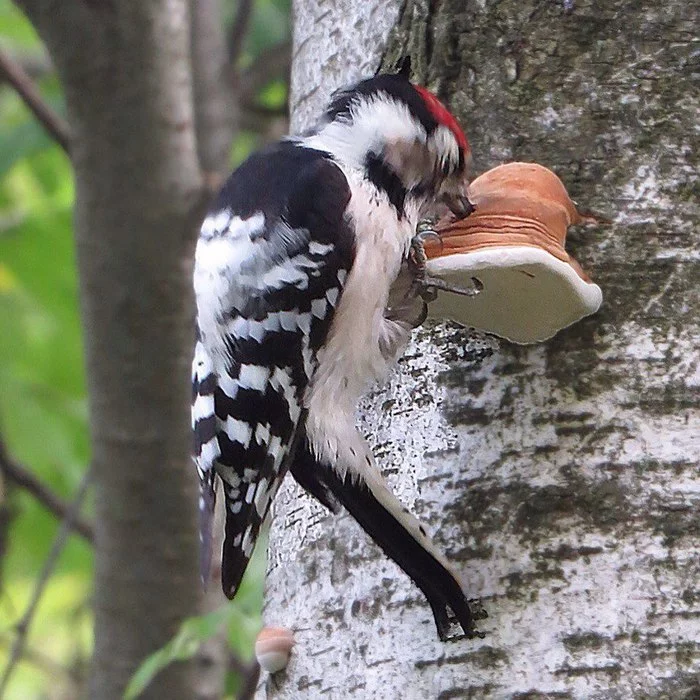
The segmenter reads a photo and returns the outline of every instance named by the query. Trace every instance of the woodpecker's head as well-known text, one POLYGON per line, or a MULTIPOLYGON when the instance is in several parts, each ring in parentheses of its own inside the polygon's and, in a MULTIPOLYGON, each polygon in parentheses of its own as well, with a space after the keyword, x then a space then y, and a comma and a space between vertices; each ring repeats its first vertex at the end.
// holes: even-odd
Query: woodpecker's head
POLYGON ((337 159, 349 166, 364 170, 366 177, 387 194, 401 216, 409 203, 421 210, 443 200, 460 219, 474 210, 466 195, 466 171, 470 156, 469 144, 455 118, 430 91, 409 81, 410 60, 405 58, 397 73, 377 75, 335 94, 315 132, 318 139, 337 159))

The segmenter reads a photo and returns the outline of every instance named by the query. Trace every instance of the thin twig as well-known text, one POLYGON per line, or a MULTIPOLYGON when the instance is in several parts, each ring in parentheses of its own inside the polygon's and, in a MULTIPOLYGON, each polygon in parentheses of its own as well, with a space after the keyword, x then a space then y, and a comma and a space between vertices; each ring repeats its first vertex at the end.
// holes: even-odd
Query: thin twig
POLYGON ((28 107, 48 132, 68 154, 70 147, 70 137, 69 128, 62 118, 57 115, 44 100, 30 77, 23 68, 4 51, 0 48, 0 76, 10 83, 28 107))
MULTIPOLYGON (((59 676, 70 682, 74 689, 78 689, 80 684, 81 678, 74 670, 63 666, 44 653, 26 645, 23 652, 23 658, 27 663, 31 664, 46 674, 54 677, 59 676)), ((0 645, 7 647, 10 646, 9 640, 4 636, 0 638, 0 645)))
POLYGON ((276 107, 268 107, 268 106, 253 102, 245 102, 241 104, 241 109, 245 110, 251 117, 276 118, 282 118, 287 117, 287 110, 286 106, 276 107))
MULTIPOLYGON (((34 82, 49 75, 55 75, 55 69, 48 55, 45 53, 38 54, 34 53, 19 53, 12 51, 10 55, 13 61, 22 68, 22 69, 34 82)), ((4 81, 4 77, 0 76, 0 81, 4 81)))
POLYGON ((45 589, 73 528, 75 519, 79 512, 84 500, 91 481, 92 474, 89 468, 79 487, 76 495, 61 525, 39 575, 30 601, 22 617, 15 627, 17 636, 13 645, 9 659, 0 682, 0 699, 4 696, 13 672, 19 660, 22 656, 31 623, 45 589))
POLYGON ((231 65, 235 65, 241 54, 245 37, 249 27, 253 4, 252 0, 239 0, 237 11, 228 35, 228 51, 229 61, 231 65))
POLYGON ((253 101, 260 89, 274 79, 286 79, 289 75, 291 64, 292 45, 290 41, 284 41, 261 52, 247 69, 243 71, 240 77, 240 87, 242 100, 253 101))
MULTIPOLYGON (((0 440, 0 470, 11 482, 27 491, 48 510, 60 519, 65 519, 72 506, 56 495, 24 467, 15 461, 9 456, 2 440, 0 440)), ((76 515, 73 521, 73 529, 90 543, 94 543, 94 533, 91 524, 76 515)))

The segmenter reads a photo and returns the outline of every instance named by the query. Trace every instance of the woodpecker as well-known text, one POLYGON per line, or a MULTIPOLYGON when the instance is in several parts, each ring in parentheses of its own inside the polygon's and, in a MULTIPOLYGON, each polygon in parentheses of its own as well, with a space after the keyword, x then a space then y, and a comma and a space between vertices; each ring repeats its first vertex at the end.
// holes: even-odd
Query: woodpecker
POLYGON ((335 93, 316 127, 302 137, 284 139, 249 157, 228 179, 203 224, 196 250, 194 280, 197 308, 197 325, 193 369, 193 406, 194 457, 200 481, 201 576, 208 578, 212 555, 211 534, 217 479, 221 479, 226 512, 221 571, 224 594, 234 597, 272 501, 287 471, 310 493, 335 513, 344 506, 379 546, 413 579, 431 606, 440 639, 451 638, 454 629, 469 637, 476 635, 471 607, 456 574, 418 521, 390 492, 354 419, 359 399, 371 383, 381 378, 405 347, 413 327, 424 320, 423 303, 412 284, 399 284, 409 259, 419 218, 438 202, 445 201, 457 216, 466 216, 472 208, 465 193, 469 144, 457 121, 430 91, 409 81, 410 62, 405 59, 397 72, 380 74, 335 93))

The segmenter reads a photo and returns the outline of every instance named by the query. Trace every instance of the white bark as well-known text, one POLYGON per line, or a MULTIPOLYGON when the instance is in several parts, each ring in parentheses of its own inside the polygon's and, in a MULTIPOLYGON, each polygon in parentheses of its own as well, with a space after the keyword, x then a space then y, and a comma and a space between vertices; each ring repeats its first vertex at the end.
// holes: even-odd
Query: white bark
POLYGON ((373 74, 377 70, 390 31, 399 17, 400 3, 395 0, 372 0, 364 3, 353 0, 330 0, 320 3, 310 0, 297 0, 293 5, 294 26, 290 101, 291 111, 291 131, 296 134, 313 125, 327 103, 332 92, 341 87, 373 74))
MULTIPOLYGON (((692 35, 682 2, 624 17, 624 9, 600 22, 619 22, 624 49, 604 86, 591 79, 607 49, 602 24, 600 46, 582 48, 566 33, 561 54, 534 31, 528 54, 485 61, 475 74, 468 44, 478 40, 462 28, 464 92, 454 96, 483 169, 503 157, 526 157, 559 166, 580 202, 612 213, 614 224, 574 238, 577 253, 605 291, 604 307, 597 316, 535 348, 501 347, 445 325, 419 331, 395 374, 363 403, 361 421, 393 489, 426 524, 490 615, 479 625, 486 638, 442 644, 437 640, 429 607, 407 577, 381 554, 349 516, 330 516, 289 480, 279 498, 272 531, 265 622, 295 629, 297 645, 287 671, 260 683, 259 698, 694 698, 700 695, 700 497, 699 326, 697 231, 700 213, 689 193, 697 186, 692 125, 698 104, 683 57, 692 35), (530 112, 508 112, 517 89, 539 90, 542 72, 558 70, 581 81, 569 107, 553 87, 530 112), (661 55, 635 32, 638 22, 644 31, 671 32, 677 54, 661 55), (658 139, 643 139, 666 109, 672 122, 658 139), (533 138, 524 149, 507 124, 507 117, 533 138), (490 90, 498 79, 511 84, 515 70, 521 83, 503 93, 490 90), (670 104, 666 91, 671 76, 684 98, 670 104), (592 103, 605 106, 606 124, 594 121, 592 103), (587 152, 568 153, 576 138, 584 139, 587 152), (470 114, 472 96, 485 97, 470 114), (631 103, 637 111, 630 122, 625 111, 631 103)), ((375 71, 401 3, 359 1, 314 3, 297 1, 292 99, 295 129, 307 125, 334 87, 375 71)), ((446 71, 461 58, 443 58, 439 40, 460 29, 457 17, 463 4, 409 2, 390 50, 407 41, 433 81, 450 87, 446 71), (427 54, 420 22, 433 22, 427 54)), ((536 16, 529 3, 479 3, 470 8, 473 34, 484 35, 484 52, 500 50, 492 32, 505 30, 498 12, 536 16)), ((595 12, 581 0, 570 17, 552 2, 553 19, 537 17, 543 35, 579 31, 595 12)))

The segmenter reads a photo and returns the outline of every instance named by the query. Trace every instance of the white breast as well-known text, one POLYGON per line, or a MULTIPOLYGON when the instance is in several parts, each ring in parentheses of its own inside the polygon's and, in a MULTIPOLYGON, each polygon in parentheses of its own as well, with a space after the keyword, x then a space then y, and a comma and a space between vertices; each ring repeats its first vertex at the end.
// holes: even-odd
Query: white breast
POLYGON ((366 448, 355 428, 355 413, 358 400, 371 383, 382 377, 388 368, 387 360, 381 353, 379 343, 390 286, 398 274, 402 258, 406 255, 415 230, 417 210, 400 219, 387 197, 354 171, 345 172, 353 194, 347 209, 355 228, 356 246, 355 259, 342 293, 326 343, 318 355, 319 365, 305 398, 305 404, 308 409, 307 431, 316 455, 325 461, 336 464, 336 455, 352 448, 355 452, 340 461, 351 464, 357 460, 356 451, 366 452, 366 448))

